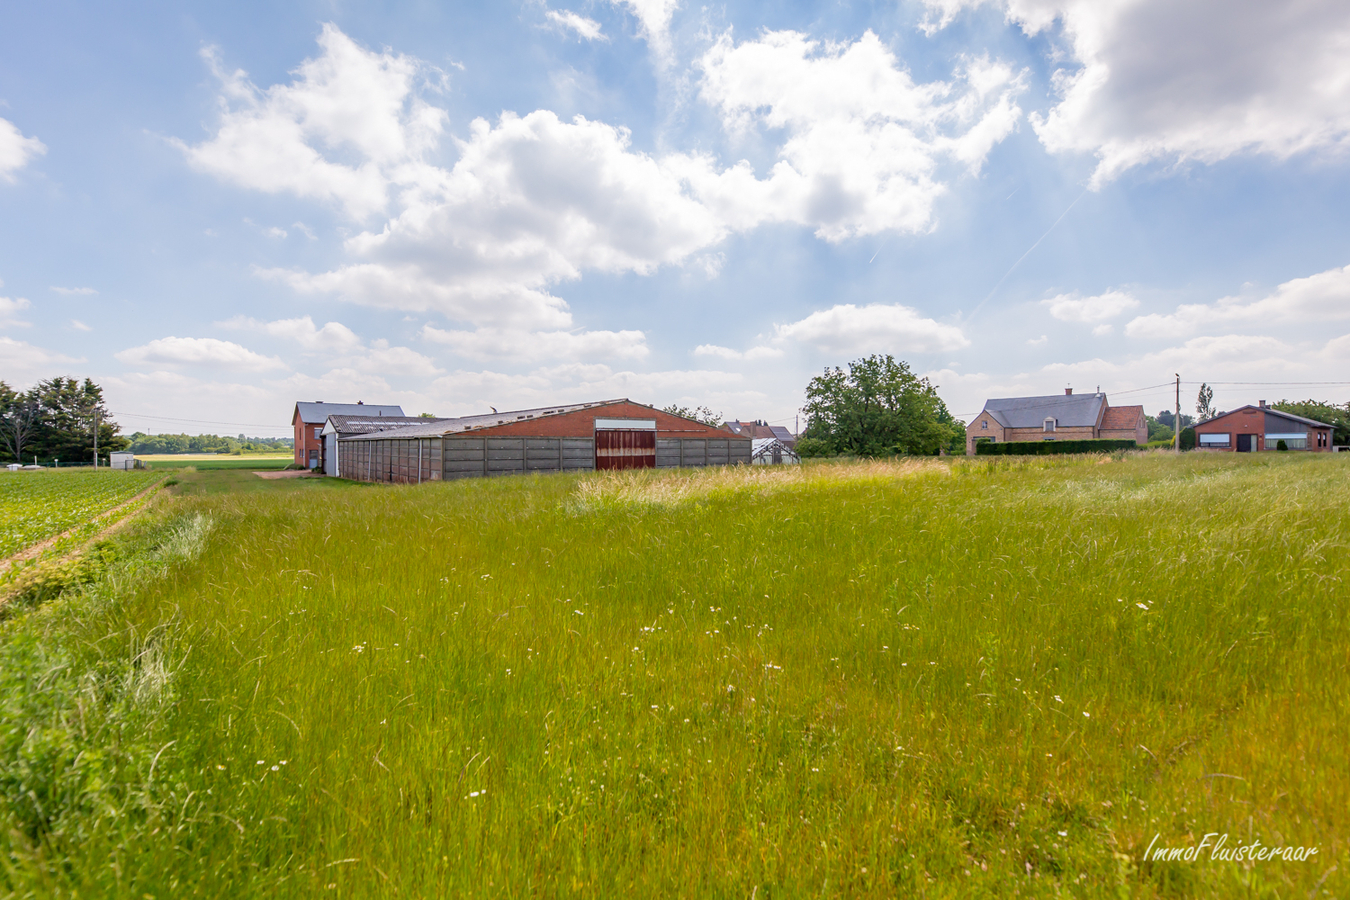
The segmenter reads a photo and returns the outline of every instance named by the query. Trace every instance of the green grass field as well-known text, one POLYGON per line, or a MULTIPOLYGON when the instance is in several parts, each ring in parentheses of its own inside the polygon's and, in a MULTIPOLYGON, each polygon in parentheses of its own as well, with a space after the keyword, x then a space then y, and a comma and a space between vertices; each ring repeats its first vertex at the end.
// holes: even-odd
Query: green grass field
POLYGON ((201 470, 230 469, 265 470, 282 469, 294 461, 293 453, 279 454, 242 455, 238 456, 223 454, 179 454, 139 455, 136 457, 154 469, 171 469, 191 467, 201 470))
POLYGON ((669 896, 782 897, 921 896, 1306 897, 1350 892, 1350 646, 1347 460, 1323 455, 1131 454, 1124 458, 959 460, 524 478, 389 488, 313 480, 266 482, 235 472, 190 472, 138 527, 99 550, 99 575, 5 626, 0 639, 0 796, 4 797, 0 886, 18 896, 229 897, 669 896), (1145 861, 1147 846, 1188 847, 1208 833, 1228 834, 1228 844, 1317 847, 1306 861, 1145 861))

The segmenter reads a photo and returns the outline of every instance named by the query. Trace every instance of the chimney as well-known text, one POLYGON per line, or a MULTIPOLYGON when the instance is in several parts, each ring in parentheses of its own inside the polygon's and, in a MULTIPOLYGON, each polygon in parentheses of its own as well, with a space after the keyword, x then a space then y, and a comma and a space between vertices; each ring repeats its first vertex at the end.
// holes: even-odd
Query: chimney
POLYGON ((1266 408, 1267 404, 1265 400, 1260 400, 1259 403, 1259 408, 1263 408, 1262 409, 1266 408))
POLYGON ((1073 391, 1074 390, 1070 387, 1066 387, 1065 390, 1065 396, 1072 395, 1073 391))

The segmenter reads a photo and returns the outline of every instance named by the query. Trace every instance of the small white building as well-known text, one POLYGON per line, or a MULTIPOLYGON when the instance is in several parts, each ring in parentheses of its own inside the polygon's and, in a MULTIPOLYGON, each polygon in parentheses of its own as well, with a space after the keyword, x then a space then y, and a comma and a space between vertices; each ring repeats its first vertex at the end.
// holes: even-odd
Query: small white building
POLYGON ((794 450, 776 438, 757 438, 752 440, 751 465, 800 464, 800 459, 794 450))
POLYGON ((133 453, 129 452, 112 452, 110 455, 110 468, 116 470, 132 470, 139 467, 138 463, 133 453))

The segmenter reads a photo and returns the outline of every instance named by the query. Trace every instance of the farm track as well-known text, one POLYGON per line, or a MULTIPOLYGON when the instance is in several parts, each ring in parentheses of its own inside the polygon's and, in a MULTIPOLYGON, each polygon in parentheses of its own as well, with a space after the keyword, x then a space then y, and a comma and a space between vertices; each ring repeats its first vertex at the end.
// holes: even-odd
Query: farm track
MULTIPOLYGON (((81 526, 77 526, 33 544, 5 558, 0 560, 0 576, 8 571, 13 565, 35 558, 60 541, 74 534, 81 526)), ((168 477, 167 473, 163 478, 152 484, 125 501, 93 517, 89 521, 94 522, 111 516, 147 497, 162 488, 168 477)), ((114 531, 131 519, 127 517, 119 520, 91 535, 86 543, 93 541, 114 531)))

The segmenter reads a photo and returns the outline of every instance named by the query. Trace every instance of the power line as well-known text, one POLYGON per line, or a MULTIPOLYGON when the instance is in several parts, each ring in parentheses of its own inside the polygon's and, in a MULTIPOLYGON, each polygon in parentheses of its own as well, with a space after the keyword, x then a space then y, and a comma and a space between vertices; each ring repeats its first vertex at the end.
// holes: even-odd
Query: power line
POLYGON ((207 420, 189 419, 142 414, 128 412, 110 411, 110 414, 125 417, 197 424, 227 425, 235 427, 251 427, 256 428, 285 429, 289 430, 289 426, 278 425, 274 423, 268 424, 227 422, 215 420, 207 420))

